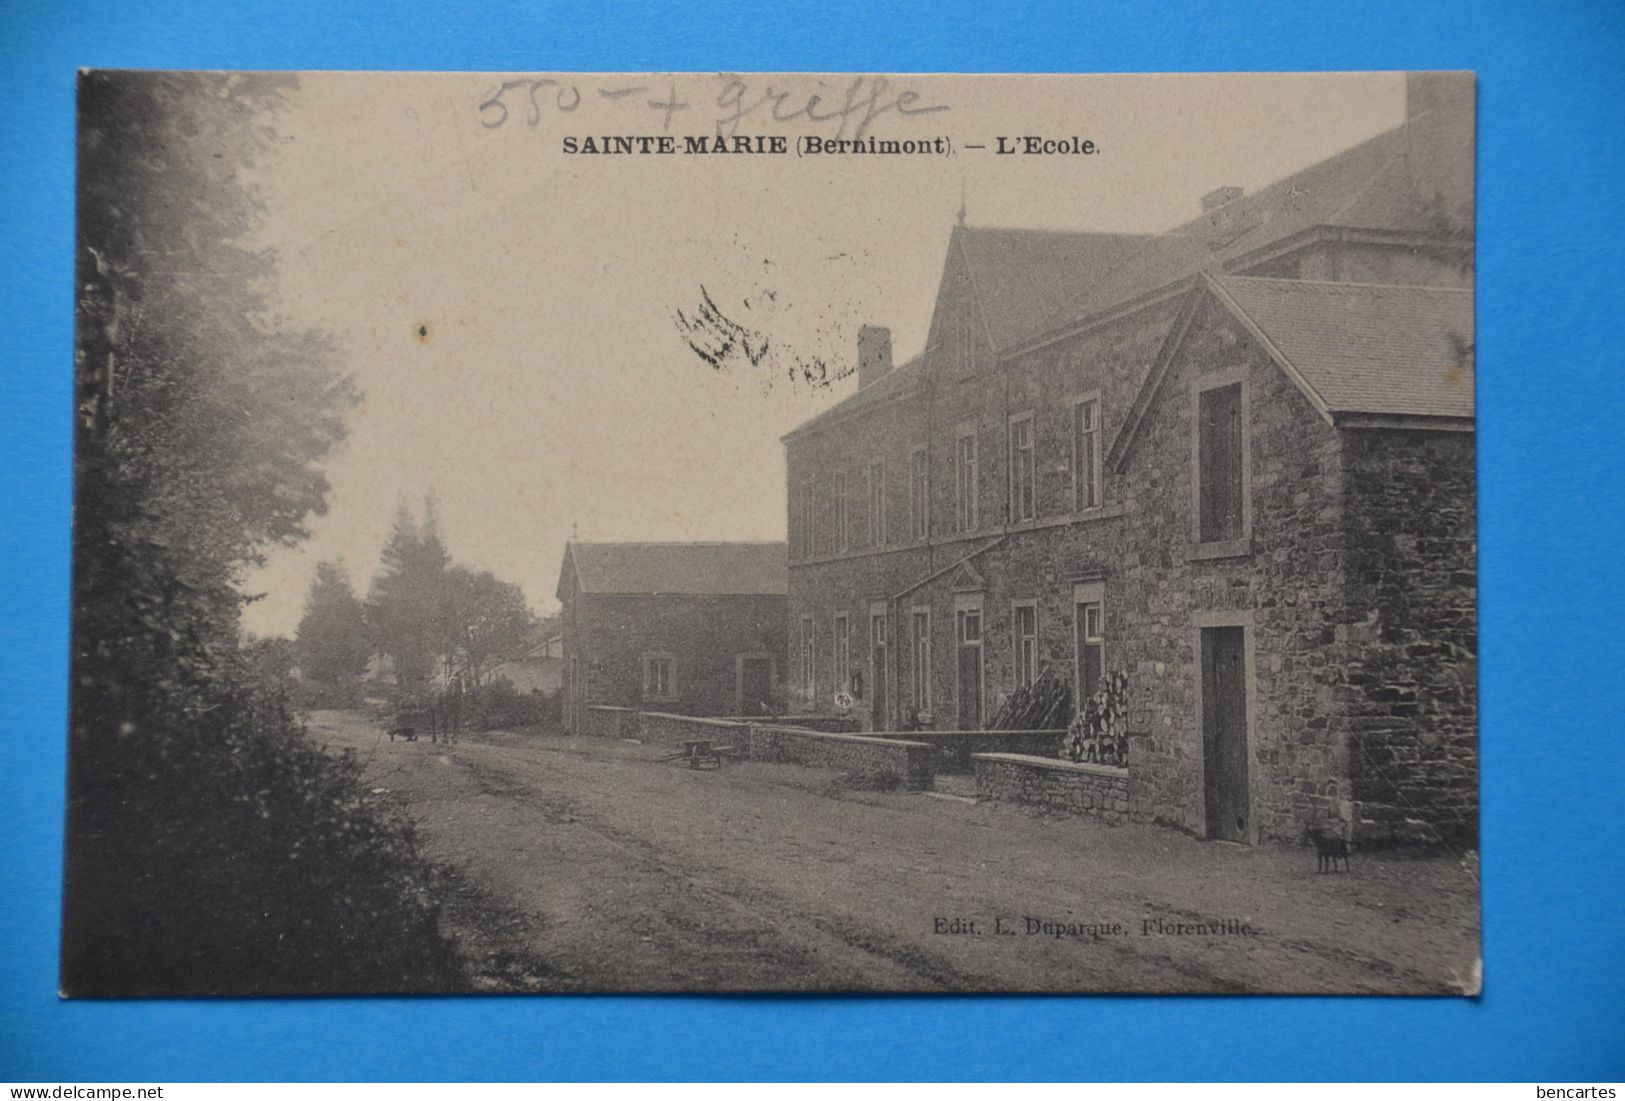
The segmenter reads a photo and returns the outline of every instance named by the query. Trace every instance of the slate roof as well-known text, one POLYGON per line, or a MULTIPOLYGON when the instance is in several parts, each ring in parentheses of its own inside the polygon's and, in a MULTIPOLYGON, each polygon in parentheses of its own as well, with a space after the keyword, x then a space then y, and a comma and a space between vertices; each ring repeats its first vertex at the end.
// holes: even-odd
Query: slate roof
POLYGON ((1217 276, 1211 282, 1228 307, 1265 339, 1267 346, 1310 392, 1311 400, 1328 412, 1463 418, 1474 416, 1473 292, 1459 289, 1217 276))
POLYGON ((835 405, 796 427, 782 438, 788 439, 819 427, 835 417, 855 412, 916 389, 921 382, 921 373, 918 369, 924 356, 916 356, 845 398, 835 405))
MULTIPOLYGON (((1443 108, 1420 113, 1399 126, 1202 214, 1164 234, 1119 234, 957 226, 948 247, 963 258, 996 353, 1037 341, 1131 301, 1208 272, 1218 273, 1239 262, 1244 267, 1250 254, 1320 226, 1356 231, 1454 234, 1470 242, 1473 228, 1473 128, 1456 110, 1443 108)), ((791 437, 917 383, 917 371, 898 379, 901 368, 795 429, 791 437)))
POLYGON ((786 595, 788 586, 787 544, 744 542, 626 543, 574 542, 567 545, 560 581, 573 565, 582 592, 597 594, 764 595, 786 595))
POLYGON ((1088 301, 1099 284, 1117 269, 1150 253, 1159 254, 1168 249, 1168 239, 1154 235, 1047 231, 986 227, 956 226, 949 247, 962 258, 994 349, 999 352, 1077 315, 1080 303, 1088 301))

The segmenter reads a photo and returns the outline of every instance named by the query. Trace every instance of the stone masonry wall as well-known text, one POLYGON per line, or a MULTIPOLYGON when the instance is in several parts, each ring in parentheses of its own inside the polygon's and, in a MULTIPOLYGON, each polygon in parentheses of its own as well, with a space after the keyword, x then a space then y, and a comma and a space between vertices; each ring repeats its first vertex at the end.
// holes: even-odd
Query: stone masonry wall
POLYGON ((1297 840, 1308 821, 1344 813, 1347 796, 1347 722, 1338 705, 1346 665, 1343 573, 1345 560, 1342 439, 1247 332, 1210 298, 1203 301, 1127 456, 1124 473, 1113 485, 1126 510, 1121 550, 1106 580, 1107 667, 1124 669, 1130 677, 1130 727, 1145 733, 1132 743, 1130 765, 1135 774, 1133 815, 1202 835, 1206 832, 1199 629, 1220 619, 1248 629, 1249 837, 1297 840), (1194 532, 1195 486, 1193 443, 1196 380, 1202 373, 1239 370, 1244 381, 1251 511, 1250 540, 1231 557, 1205 557, 1194 532))
MULTIPOLYGON (((946 353, 928 353, 926 385, 912 397, 852 416, 791 439, 787 447, 791 543, 789 630, 792 691, 799 688, 800 616, 813 617, 816 689, 798 700, 804 710, 829 711, 836 689, 850 685, 853 671, 872 686, 868 615, 870 601, 909 591, 892 606, 888 687, 893 701, 911 702, 916 676, 909 644, 910 610, 917 605, 931 609, 931 709, 938 729, 957 725, 953 603, 946 579, 915 590, 918 583, 1003 534, 1007 545, 975 562, 1001 575, 984 605, 985 657, 984 718, 992 715, 1014 686, 1010 599, 1037 598, 1048 603, 1038 617, 1043 660, 1070 674, 1072 646, 1070 579, 1109 561, 1121 512, 1110 506, 1074 514, 1071 463, 1071 399, 1089 392, 1100 399, 1102 453, 1120 424, 1179 307, 1166 302, 1000 365, 985 348, 976 373, 962 378, 946 353), (844 474, 849 494, 860 491, 868 465, 878 457, 886 462, 888 543, 875 548, 858 525, 865 501, 854 510, 852 550, 840 554, 829 543, 835 507, 829 491, 836 473, 844 474), (1030 411, 1034 416, 1037 518, 1011 525, 1007 505, 1009 417, 1030 411), (978 441, 978 528, 962 532, 955 511, 954 445, 964 425, 974 425, 978 441), (912 447, 929 443, 931 541, 914 540, 909 528, 908 459, 912 447), (810 561, 799 556, 800 499, 810 476, 814 486, 820 552, 810 561), (848 615, 850 668, 838 676, 832 669, 834 616, 848 615), (1055 526, 1070 519, 1082 538, 1055 526)), ((872 729, 871 692, 853 709, 872 729)))
POLYGON ((600 706, 586 707, 584 714, 583 728, 579 733, 585 736, 615 738, 637 736, 639 715, 634 709, 600 706))
POLYGON ((643 743, 657 745, 673 749, 681 749, 684 741, 707 740, 716 745, 731 745, 742 758, 746 754, 748 745, 748 727, 747 723, 645 711, 639 715, 638 737, 643 743))
POLYGON ((1039 807, 1049 811, 1093 817, 1109 824, 1121 824, 1130 821, 1128 769, 1092 764, 1080 764, 1005 753, 978 753, 973 756, 978 800, 1010 802, 1039 807))
POLYGON ((583 665, 588 705, 607 705, 704 715, 729 714, 738 711, 737 657, 742 654, 765 654, 774 660, 781 681, 786 670, 785 596, 614 595, 579 594, 570 603, 565 642, 567 659, 579 659, 583 665), (676 698, 654 700, 643 697, 643 657, 649 654, 670 654, 674 663, 676 698))
POLYGON ((1351 653, 1346 698, 1352 724, 1352 813, 1361 844, 1477 844, 1478 816, 1476 560, 1474 434, 1427 431, 1364 430, 1348 432, 1348 637, 1351 653))
POLYGON ((917 742, 857 735, 830 734, 794 728, 752 724, 749 729, 750 760, 789 763, 836 770, 866 777, 895 776, 900 786, 915 789, 929 789, 933 783, 935 750, 930 746, 917 742))
POLYGON ((973 755, 985 753, 1008 753, 1055 758, 1066 732, 1061 730, 1021 731, 980 731, 930 730, 883 735, 889 738, 899 738, 931 745, 937 749, 937 772, 971 773, 973 755))

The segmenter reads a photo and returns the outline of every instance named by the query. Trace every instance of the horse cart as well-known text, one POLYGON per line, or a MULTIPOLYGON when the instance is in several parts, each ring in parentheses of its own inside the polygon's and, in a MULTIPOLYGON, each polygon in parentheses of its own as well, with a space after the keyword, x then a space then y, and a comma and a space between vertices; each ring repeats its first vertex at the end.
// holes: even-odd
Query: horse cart
POLYGON ((420 732, 430 726, 430 717, 427 710, 419 708, 401 708, 396 710, 388 729, 388 734, 392 743, 398 735, 408 741, 417 741, 420 732))

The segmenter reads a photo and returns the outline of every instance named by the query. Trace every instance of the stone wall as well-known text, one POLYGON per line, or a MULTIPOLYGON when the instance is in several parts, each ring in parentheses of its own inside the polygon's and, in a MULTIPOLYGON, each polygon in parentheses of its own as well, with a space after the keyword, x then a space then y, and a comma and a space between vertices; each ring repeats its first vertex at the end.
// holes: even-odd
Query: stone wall
MULTIPOLYGON (((984 721, 1016 686, 1013 605, 1031 601, 1037 608, 1039 666, 1072 683, 1075 657, 1072 583, 1099 580, 1104 593, 1104 666, 1130 677, 1131 777, 1123 783, 1130 818, 1207 833, 1200 646, 1205 627, 1242 627, 1246 639, 1248 840, 1297 840, 1307 824, 1331 819, 1354 828, 1364 843, 1476 837, 1477 800, 1476 593, 1471 434, 1335 428, 1210 291, 1195 290, 1191 322, 1118 470, 1106 471, 1102 509, 1069 514, 1070 456, 1062 399, 1090 391, 1100 394, 1104 450, 1111 447, 1181 303, 1168 300, 999 363, 987 352, 984 367, 968 378, 932 357, 917 398, 791 438, 788 449, 792 502, 809 474, 827 490, 832 473, 845 470, 850 489, 871 454, 887 454, 892 522, 906 506, 906 472, 893 461, 913 442, 930 440, 932 538, 790 562, 788 681, 797 681, 799 616, 812 616, 817 683, 801 706, 824 712, 843 680, 832 671, 832 617, 848 615, 852 667, 870 684, 869 603, 890 598, 888 695, 907 701, 916 678, 909 642, 910 612, 918 606, 931 612, 931 710, 939 729, 959 725, 954 606, 974 591, 981 602, 984 721), (1196 392, 1204 374, 1243 380, 1249 521, 1246 537, 1223 549, 1199 543, 1194 529, 1196 392), (1011 524, 1005 498, 1009 417, 1035 412, 1038 520, 1011 524), (980 440, 980 528, 968 534, 955 530, 952 451, 956 430, 972 423, 980 440), (949 569, 968 555, 976 581, 949 569)), ((1451 259, 1352 247, 1337 258, 1341 274, 1456 282, 1451 259)), ((832 503, 819 501, 819 524, 830 523, 832 503)))
POLYGON ((684 741, 707 740, 718 746, 732 746, 742 758, 748 750, 748 725, 742 722, 646 711, 639 714, 639 739, 646 744, 663 746, 674 750, 681 749, 684 741))
POLYGON ((1337 704, 1346 660, 1343 574, 1345 559, 1342 440, 1253 337, 1209 296, 1200 305, 1111 487, 1127 509, 1121 552, 1106 576, 1106 666, 1126 671, 1130 680, 1130 726, 1145 733, 1131 744, 1135 818, 1167 824, 1200 836, 1207 831, 1199 633, 1204 626, 1239 625, 1247 632, 1248 839, 1299 839, 1306 822, 1340 814, 1347 794, 1347 724, 1337 704), (1245 439, 1250 511, 1249 535, 1219 558, 1196 539, 1193 434, 1198 381, 1221 373, 1244 381, 1245 439))
POLYGON ((895 777, 899 786, 916 789, 929 789, 933 784, 936 749, 924 743, 893 738, 824 733, 789 727, 752 724, 749 729, 749 758, 753 761, 790 763, 835 770, 866 778, 895 777))
POLYGON ((729 714, 739 710, 737 657, 764 654, 772 659, 781 682, 786 672, 786 596, 603 595, 574 593, 566 603, 563 640, 566 663, 565 712, 571 714, 570 662, 580 661, 586 705, 607 705, 703 715, 729 714), (643 659, 652 653, 671 656, 676 690, 671 698, 645 699, 643 692, 643 659))
POLYGON ((879 735, 888 738, 899 738, 931 745, 937 750, 937 771, 948 773, 971 773, 973 754, 1002 753, 1055 758, 1065 734, 1064 730, 1022 731, 956 731, 927 730, 879 735))
POLYGON ((722 720, 742 723, 765 722, 769 725, 783 726, 834 733, 859 733, 863 729, 860 721, 850 716, 833 715, 827 716, 808 714, 766 718, 762 716, 718 716, 722 720))
POLYGON ((1476 845, 1478 828, 1476 575, 1474 435, 1432 431, 1364 430, 1348 432, 1348 624, 1345 630, 1350 652, 1345 699, 1351 718, 1351 816, 1360 844, 1476 845))
POLYGON ((978 800, 1021 803, 1054 812, 1093 817, 1109 824, 1121 824, 1130 820, 1129 774, 1127 769, 1095 764, 1082 764, 1015 754, 997 753, 978 753, 973 756, 978 800))
POLYGON ((638 714, 635 710, 627 708, 600 706, 593 706, 585 708, 582 729, 576 733, 586 736, 616 738, 638 736, 638 714))

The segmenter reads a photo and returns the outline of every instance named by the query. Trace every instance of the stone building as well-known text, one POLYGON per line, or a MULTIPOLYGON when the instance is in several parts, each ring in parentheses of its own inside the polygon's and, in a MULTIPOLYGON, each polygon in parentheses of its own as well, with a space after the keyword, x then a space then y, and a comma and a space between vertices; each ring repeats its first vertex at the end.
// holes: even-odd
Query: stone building
POLYGON ((782 543, 571 543, 566 548, 556 593, 562 605, 563 715, 568 730, 579 730, 588 705, 609 705, 705 716, 767 714, 777 708, 786 654, 786 546, 782 543))
POLYGON ((1015 688, 1058 677, 1076 700, 1092 695, 1112 670, 1129 677, 1129 816, 1224 839, 1298 838, 1308 823, 1334 819, 1369 841, 1474 841, 1477 812, 1472 235, 1472 77, 1413 76, 1403 125, 1251 194, 1223 186, 1202 199, 1197 217, 1165 235, 1127 235, 954 227, 924 353, 894 368, 886 330, 866 326, 859 335, 857 392, 788 435, 790 693, 803 710, 824 711, 846 692, 872 729, 896 729, 916 716, 940 728, 981 729, 1015 688))

